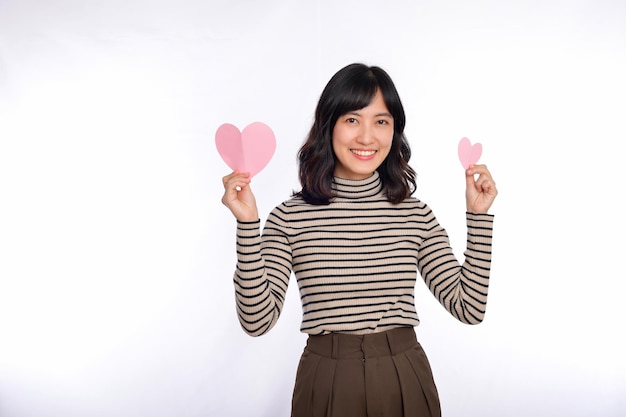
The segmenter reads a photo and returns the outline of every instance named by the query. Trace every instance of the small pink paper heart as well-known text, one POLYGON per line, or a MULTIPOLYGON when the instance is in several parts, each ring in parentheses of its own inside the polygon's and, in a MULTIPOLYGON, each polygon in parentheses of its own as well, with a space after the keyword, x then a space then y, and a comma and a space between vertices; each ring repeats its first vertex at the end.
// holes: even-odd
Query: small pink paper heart
POLYGON ((470 165, 477 163, 481 156, 482 152, 482 146, 479 142, 472 145, 468 138, 463 137, 460 141, 458 145, 458 155, 462 165, 464 169, 468 169, 470 165))
POLYGON ((274 134, 270 127, 260 122, 254 122, 243 129, 241 133, 237 127, 231 124, 226 123, 221 125, 217 130, 215 136, 217 149, 221 157, 231 169, 243 172, 249 172, 252 177, 264 169, 271 159, 275 151, 276 143, 274 134))

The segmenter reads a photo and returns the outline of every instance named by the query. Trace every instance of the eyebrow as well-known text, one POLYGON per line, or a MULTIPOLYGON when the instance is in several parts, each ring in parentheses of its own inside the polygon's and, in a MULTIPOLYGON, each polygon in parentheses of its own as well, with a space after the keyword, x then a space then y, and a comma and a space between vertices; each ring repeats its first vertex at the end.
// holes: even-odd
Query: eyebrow
MULTIPOLYGON (((388 112, 381 112, 383 113, 378 113, 373 116, 375 117, 388 117, 393 119, 393 116, 388 112)), ((354 110, 346 113, 346 114, 350 114, 354 115, 361 116, 361 113, 357 111, 359 110, 354 110)))

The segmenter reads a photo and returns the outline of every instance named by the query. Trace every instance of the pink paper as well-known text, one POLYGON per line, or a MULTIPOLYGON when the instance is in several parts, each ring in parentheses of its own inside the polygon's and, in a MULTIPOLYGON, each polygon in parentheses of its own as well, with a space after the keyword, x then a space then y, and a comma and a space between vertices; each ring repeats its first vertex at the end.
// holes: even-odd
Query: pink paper
POLYGON ((462 165, 464 169, 468 169, 470 165, 477 163, 481 156, 482 152, 482 145, 479 143, 475 143, 473 146, 468 138, 464 137, 460 141, 458 145, 458 155, 462 165))
POLYGON ((274 134, 270 127, 260 122, 255 122, 245 127, 241 133, 236 126, 227 123, 223 124, 217 129, 215 137, 217 149, 221 157, 231 169, 250 173, 251 177, 259 173, 269 162, 273 156, 276 147, 276 143, 274 134))

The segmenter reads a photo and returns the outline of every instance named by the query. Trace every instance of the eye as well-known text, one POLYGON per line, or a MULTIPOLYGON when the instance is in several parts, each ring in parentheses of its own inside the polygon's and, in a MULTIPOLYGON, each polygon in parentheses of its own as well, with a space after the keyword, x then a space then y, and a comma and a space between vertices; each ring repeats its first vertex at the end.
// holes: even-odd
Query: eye
POLYGON ((377 124, 382 125, 388 125, 389 123, 389 121, 385 119, 382 119, 377 121, 377 124))
POLYGON ((350 117, 346 119, 347 124, 348 123, 352 123, 351 124, 357 123, 357 119, 352 117, 350 117))

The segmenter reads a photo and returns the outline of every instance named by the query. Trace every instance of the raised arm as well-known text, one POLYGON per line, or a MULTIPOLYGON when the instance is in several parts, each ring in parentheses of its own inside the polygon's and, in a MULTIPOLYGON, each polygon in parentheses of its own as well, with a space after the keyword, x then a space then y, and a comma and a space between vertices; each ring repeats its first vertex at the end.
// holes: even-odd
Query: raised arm
POLYGON ((493 216, 487 213, 498 193, 493 178, 485 165, 472 165, 466 171, 466 204, 467 244, 462 265, 458 262, 450 245, 448 235, 433 216, 429 234, 422 244, 418 267, 428 287, 443 306, 455 317, 462 322, 469 324, 478 324, 484 319, 486 308, 490 275, 492 242, 493 216))
POLYGON ((283 306, 291 271, 291 263, 290 248, 286 238, 279 229, 272 227, 272 214, 262 238, 260 231, 260 222, 254 196, 250 187, 250 176, 245 173, 234 172, 223 178, 225 190, 222 203, 229 208, 237 220, 237 266, 233 277, 238 318, 243 330, 250 335, 259 336, 266 333, 276 324, 283 306))

